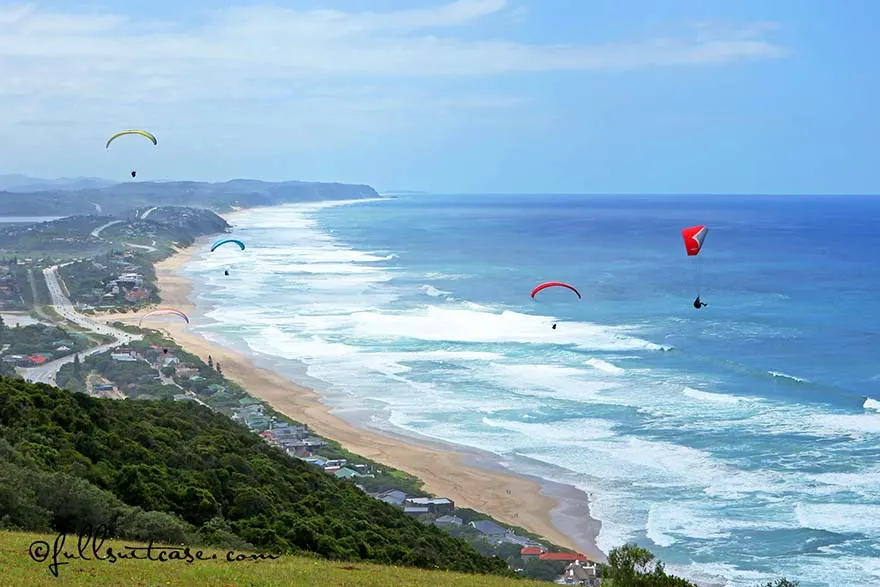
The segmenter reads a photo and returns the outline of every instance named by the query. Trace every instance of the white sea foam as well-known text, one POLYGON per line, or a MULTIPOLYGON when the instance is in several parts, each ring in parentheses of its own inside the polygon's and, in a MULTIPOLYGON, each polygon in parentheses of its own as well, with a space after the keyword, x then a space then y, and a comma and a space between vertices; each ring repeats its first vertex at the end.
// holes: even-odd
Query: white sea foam
POLYGON ((768 371, 767 373, 773 377, 787 379, 795 382, 802 383, 809 383, 809 380, 792 375, 781 372, 775 371, 768 371))
POLYGON ((694 389, 686 386, 681 393, 689 397, 700 401, 720 403, 731 404, 737 404, 745 401, 749 401, 749 399, 739 396, 722 394, 702 391, 694 389))
POLYGON ((626 373, 626 370, 601 359, 591 358, 584 363, 606 373, 617 375, 621 375, 626 373))
POLYGON ((857 532, 876 537, 880 537, 880 504, 817 503, 797 503, 795 513, 798 523, 801 527, 842 533, 857 532))
MULTIPOLYGON (((836 502, 860 497, 880 503, 880 469, 867 462, 847 458, 849 442, 873 436, 880 401, 866 398, 863 413, 846 413, 815 405, 789 403, 754 397, 702 376, 687 377, 659 363, 656 351, 673 348, 644 340, 637 326, 610 326, 572 320, 554 332, 549 325, 560 320, 457 299, 426 282, 468 277, 463 274, 406 275, 406 288, 395 287, 394 277, 404 274, 391 251, 353 251, 319 229, 312 215, 323 206, 312 204, 252 213, 237 220, 252 234, 261 230, 267 245, 246 249, 247 255, 198 259, 188 271, 207 284, 199 299, 218 306, 207 315, 219 323, 204 330, 245 342, 253 351, 278 359, 304 361, 309 376, 328 383, 328 401, 345 410, 371 410, 370 419, 377 425, 494 452, 507 458, 529 457, 529 471, 591 492, 591 513, 604 522, 597 542, 605 551, 629 539, 647 537, 657 544, 678 548, 700 539, 719 547, 737 529, 795 529, 803 525, 851 531, 864 527, 874 510, 844 510, 836 502), (720 458, 712 442, 726 433, 729 442, 760 436, 801 435, 836 441, 827 448, 817 443, 811 453, 770 455, 776 460, 788 459, 786 467, 766 462, 757 468, 734 457, 720 458), (813 463, 833 458, 839 473, 805 472, 797 467, 798 459, 813 463), (686 446, 693 433, 713 440, 686 446), (731 513, 745 504, 753 506, 738 518, 731 513), (406 307, 399 299, 414 299, 423 305, 406 307), (413 280, 417 283, 424 296, 413 298, 413 280), (219 267, 237 267, 227 279, 219 267), (839 528, 828 519, 840 514, 839 528)), ((732 577, 730 585, 741 585, 744 577, 768 578, 727 565, 702 564, 686 567, 688 576, 732 577)), ((851 576, 865 576, 864 561, 851 558, 851 576)), ((768 374, 800 383, 807 380, 778 372, 768 374)))
POLYGON ((427 295, 433 297, 438 297, 451 294, 451 292, 441 290, 429 284, 425 284, 420 287, 420 290, 424 292, 427 295))
POLYGON ((863 414, 819 414, 811 415, 809 420, 816 428, 839 435, 847 435, 854 439, 861 439, 866 435, 875 435, 880 434, 880 414, 874 413, 867 413, 863 414))

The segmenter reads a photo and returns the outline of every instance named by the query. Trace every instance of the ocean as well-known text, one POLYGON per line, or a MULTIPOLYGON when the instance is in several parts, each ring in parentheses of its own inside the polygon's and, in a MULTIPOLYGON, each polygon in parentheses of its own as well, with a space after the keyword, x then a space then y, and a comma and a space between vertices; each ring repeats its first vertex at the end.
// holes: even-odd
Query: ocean
POLYGON ((357 202, 314 203, 248 211, 235 216, 233 236, 248 244, 244 252, 233 246, 196 256, 183 273, 194 280, 198 311, 191 329, 212 340, 238 347, 320 391, 341 415, 384 429, 491 451, 509 469, 574 486, 591 495, 591 514, 603 523, 597 544, 605 552, 629 540, 649 548, 674 572, 695 581, 741 587, 785 575, 807 587, 880 586, 880 248, 880 198, 869 197, 418 195, 357 202), (702 252, 694 259, 686 256, 680 229, 702 223, 710 228, 702 252), (531 288, 544 281, 564 281, 578 288, 584 299, 563 288, 549 288, 530 298, 531 288), (697 311, 691 303, 698 292, 709 306, 697 311))

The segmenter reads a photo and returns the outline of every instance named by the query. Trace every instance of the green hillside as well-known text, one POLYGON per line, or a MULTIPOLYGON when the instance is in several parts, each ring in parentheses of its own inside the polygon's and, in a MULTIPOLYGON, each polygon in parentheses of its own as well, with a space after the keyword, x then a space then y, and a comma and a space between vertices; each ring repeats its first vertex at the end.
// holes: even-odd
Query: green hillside
MULTIPOLYGON (((41 562, 38 550, 30 546, 37 540, 54 546, 55 536, 6 532, 0 532, 0 585, 39 587, 63 585, 67 587, 120 587, 168 585, 194 587, 267 587, 284 586, 311 587, 337 586, 378 587, 398 586, 417 587, 539 587, 548 583, 497 577, 357 563, 334 562, 307 556, 284 556, 276 560, 226 562, 227 550, 205 550, 204 559, 217 554, 217 559, 189 563, 175 560, 160 562, 153 560, 118 560, 112 563, 97 559, 89 546, 85 554, 92 560, 60 559, 68 564, 59 567, 57 579, 49 573, 51 559, 41 562), (28 552, 35 552, 37 561, 28 552)), ((105 558, 110 548, 115 552, 126 552, 126 547, 145 547, 132 541, 108 541, 97 552, 105 558)), ((68 537, 64 549, 65 553, 77 555, 76 539, 68 537)))
POLYGON ((3 377, 0 381, 0 528, 42 532, 59 531, 72 533, 87 527, 107 526, 113 535, 124 539, 247 549, 284 554, 312 552, 328 558, 467 572, 513 575, 501 559, 484 557, 466 543, 431 525, 426 525, 299 460, 289 457, 226 417, 189 402, 117 401, 93 398, 52 387, 3 377))

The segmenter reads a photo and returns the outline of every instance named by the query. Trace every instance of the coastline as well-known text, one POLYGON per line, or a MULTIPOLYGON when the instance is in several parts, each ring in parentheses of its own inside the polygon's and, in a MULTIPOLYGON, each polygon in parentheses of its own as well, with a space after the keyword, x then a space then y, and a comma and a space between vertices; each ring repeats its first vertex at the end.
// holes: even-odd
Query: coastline
MULTIPOLYGON (((272 370, 257 366, 251 358, 188 331, 184 324, 162 323, 151 326, 165 333, 186 350, 205 359, 208 355, 223 364, 223 375, 241 385, 253 396, 268 403, 277 411, 308 426, 318 435, 337 441, 349 451, 409 473, 422 481, 425 490, 436 495, 450 498, 460 507, 472 508, 498 520, 533 532, 560 546, 582 552, 593 560, 606 561, 606 556, 595 544, 601 524, 590 517, 585 494, 573 487, 512 473, 478 451, 429 440, 415 439, 359 426, 333 413, 331 407, 322 403, 319 393, 272 370)), ((201 240, 154 265, 163 306, 173 306, 188 314, 194 313, 195 305, 190 299, 193 289, 192 282, 178 272, 200 251, 201 240)), ((134 325, 144 312, 104 314, 94 317, 105 322, 118 321, 134 325)), ((229 221, 235 213, 227 214, 223 217, 229 221)))

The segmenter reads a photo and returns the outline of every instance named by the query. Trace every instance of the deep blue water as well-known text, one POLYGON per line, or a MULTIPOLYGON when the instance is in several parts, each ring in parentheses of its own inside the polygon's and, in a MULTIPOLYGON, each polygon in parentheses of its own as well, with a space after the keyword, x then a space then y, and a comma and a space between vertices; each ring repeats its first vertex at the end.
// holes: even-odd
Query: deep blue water
POLYGON ((682 575, 740 586, 783 574, 800 579, 802 587, 880 585, 880 390, 878 285, 880 200, 864 197, 591 197, 526 195, 520 196, 413 196, 341 206, 293 206, 237 216, 235 236, 249 242, 246 256, 229 252, 201 260, 189 271, 206 285, 199 301, 217 324, 206 329, 278 361, 301 360, 337 404, 369 412, 375 423, 496 452, 514 467, 578 486, 593 494, 592 513, 604 523, 598 542, 604 550, 631 539, 648 547, 682 575), (680 229, 699 223, 710 227, 702 253, 695 259, 686 257, 680 229), (558 287, 529 298, 531 287, 549 279, 572 283, 584 298, 558 287), (698 291, 708 306, 697 312, 691 304, 698 291), (221 264, 232 268, 232 279, 222 278, 221 264))

